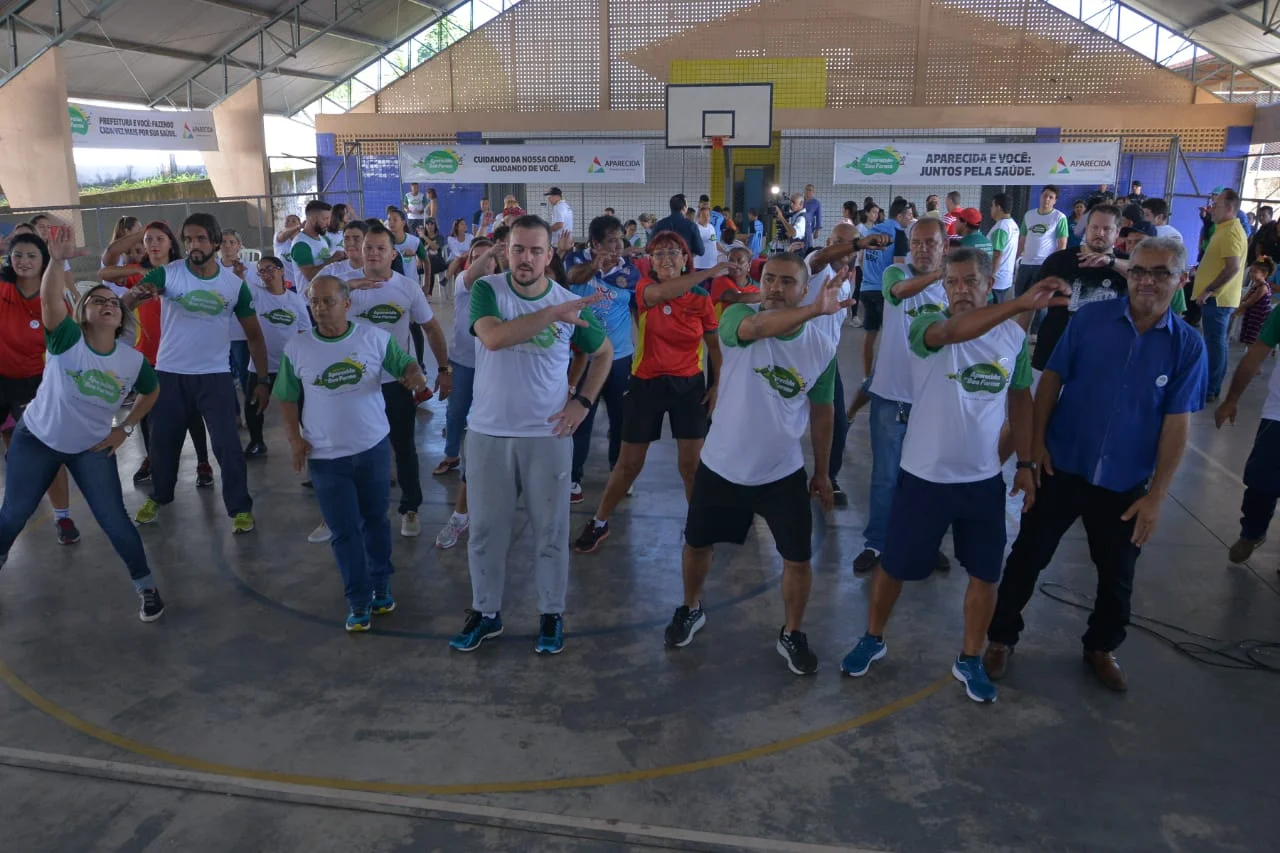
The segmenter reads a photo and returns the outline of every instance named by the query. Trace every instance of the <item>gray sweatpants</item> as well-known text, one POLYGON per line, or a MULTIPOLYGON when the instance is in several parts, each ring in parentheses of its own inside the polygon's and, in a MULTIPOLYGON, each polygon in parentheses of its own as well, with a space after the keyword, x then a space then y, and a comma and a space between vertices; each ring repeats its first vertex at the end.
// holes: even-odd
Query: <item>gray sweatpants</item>
POLYGON ((570 438, 543 437, 531 438, 496 437, 471 430, 464 449, 471 520, 468 548, 469 569, 473 590, 472 608, 479 613, 501 611, 508 556, 513 532, 518 492, 523 495, 533 534, 532 548, 539 614, 564 613, 569 564, 569 493, 573 444, 570 438))

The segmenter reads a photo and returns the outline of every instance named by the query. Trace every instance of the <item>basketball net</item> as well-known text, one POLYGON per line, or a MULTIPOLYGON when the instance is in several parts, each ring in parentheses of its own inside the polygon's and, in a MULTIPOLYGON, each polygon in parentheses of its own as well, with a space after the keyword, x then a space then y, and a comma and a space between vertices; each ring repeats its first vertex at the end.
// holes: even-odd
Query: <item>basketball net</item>
POLYGON ((724 136, 709 136, 710 147, 713 151, 718 150, 723 150, 724 146, 724 136))

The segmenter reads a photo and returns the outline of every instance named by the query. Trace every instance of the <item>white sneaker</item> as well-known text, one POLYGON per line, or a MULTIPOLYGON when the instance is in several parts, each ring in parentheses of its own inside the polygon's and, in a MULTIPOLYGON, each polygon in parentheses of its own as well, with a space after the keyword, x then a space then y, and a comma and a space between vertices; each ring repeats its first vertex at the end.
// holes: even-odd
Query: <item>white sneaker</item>
POLYGON ((462 534, 469 529, 469 516, 459 521, 456 514, 453 514, 438 534, 435 540, 436 547, 442 549, 450 549, 457 545, 462 534))
POLYGON ((629 486, 625 494, 628 497, 633 497, 635 488, 634 483, 630 486, 629 486))
POLYGON ((421 532, 421 527, 417 511, 408 511, 402 515, 401 530, 401 536, 411 538, 419 536, 421 532))
POLYGON ((569 500, 570 504, 578 504, 583 502, 585 498, 583 490, 580 483, 574 482, 571 486, 569 500))
POLYGON ((323 522, 308 535, 308 542, 313 543, 323 543, 328 542, 332 539, 332 534, 326 523, 323 522))

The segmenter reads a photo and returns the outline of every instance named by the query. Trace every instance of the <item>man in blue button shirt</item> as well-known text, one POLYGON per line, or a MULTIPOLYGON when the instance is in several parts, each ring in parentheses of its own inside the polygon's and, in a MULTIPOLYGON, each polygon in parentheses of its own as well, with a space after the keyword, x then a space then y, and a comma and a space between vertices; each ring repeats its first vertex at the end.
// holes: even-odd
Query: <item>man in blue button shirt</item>
POLYGON ((1137 557, 1156 527, 1165 495, 1186 445, 1190 413, 1205 407, 1209 367, 1204 342, 1197 332, 1169 309, 1175 292, 1186 283, 1186 252, 1181 242, 1168 238, 1147 238, 1133 252, 1127 274, 1128 297, 1085 305, 1075 314, 1047 363, 1035 396, 1035 452, 1040 480, 1035 504, 1026 515, 1005 566, 983 663, 993 681, 1003 675, 1024 623, 1021 614, 1065 532, 1081 517, 1098 574, 1097 597, 1083 640, 1084 661, 1104 685, 1119 692, 1127 689, 1127 681, 1113 654, 1125 637, 1137 557))
POLYGON ((592 220, 588 230, 589 246, 566 257, 566 278, 569 291, 583 297, 602 295, 591 307, 613 346, 613 364, 602 391, 575 432, 571 479, 570 503, 581 503, 584 498, 580 483, 589 450, 592 430, 599 404, 603 400, 609 419, 608 462, 611 471, 620 453, 623 397, 628 385, 634 348, 631 307, 640 273, 623 254, 625 247, 622 222, 613 216, 601 216, 592 220))

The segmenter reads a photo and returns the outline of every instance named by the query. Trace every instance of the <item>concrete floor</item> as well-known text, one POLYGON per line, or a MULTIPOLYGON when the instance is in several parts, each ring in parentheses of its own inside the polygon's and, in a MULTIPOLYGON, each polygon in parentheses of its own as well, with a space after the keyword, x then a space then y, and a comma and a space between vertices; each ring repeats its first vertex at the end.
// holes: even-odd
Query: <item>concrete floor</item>
MULTIPOLYGON (((269 458, 249 464, 259 530, 234 538, 215 490, 195 490, 193 461, 183 469, 177 501, 143 534, 170 609, 158 624, 142 625, 126 574, 76 495, 84 541, 72 549, 55 546, 48 515, 32 520, 0 577, 0 818, 9 851, 439 850, 604 851, 639 849, 866 849, 892 851, 1232 851, 1274 849, 1279 800, 1271 784, 1279 743, 1280 680, 1263 673, 1210 669, 1137 632, 1119 652, 1132 682, 1127 696, 1109 694, 1084 674, 1078 656, 1085 615, 1038 594, 1029 608, 1029 631, 994 707, 973 705, 947 673, 959 641, 964 576, 958 571, 908 588, 889 633, 890 656, 863 680, 840 678, 837 663, 865 627, 867 583, 848 568, 860 548, 869 462, 865 420, 853 424, 842 482, 855 504, 816 525, 815 586, 806 626, 823 667, 815 679, 794 678, 772 648, 781 617, 778 561, 762 525, 744 547, 720 549, 708 588, 709 625, 690 648, 664 651, 661 632, 680 596, 679 553, 684 506, 671 442, 659 444, 599 554, 573 557, 566 654, 545 660, 531 653, 536 620, 526 552, 512 555, 504 638, 472 655, 450 653, 445 644, 470 602, 465 548, 437 552, 431 538, 450 512, 459 478, 429 476, 442 448, 443 407, 420 413, 424 536, 395 542, 397 610, 372 636, 346 636, 340 580, 328 548, 304 541, 319 517, 312 496, 288 469, 283 434, 270 415, 269 458), (298 791, 346 797, 333 788, 372 789, 373 796, 318 805, 298 791), (430 808, 405 807, 397 795, 429 798, 430 808), (35 764, 14 759, 16 748, 44 754, 35 764), (86 771, 75 758, 101 761, 86 771)), ((1242 471, 1265 390, 1265 375, 1254 382, 1236 428, 1215 432, 1210 411, 1195 415, 1189 448, 1155 539, 1141 559, 1133 609, 1223 639, 1278 639, 1278 546, 1264 546, 1249 568, 1227 564, 1224 543, 1235 539, 1242 471)), ((1079 527, 1071 531, 1046 579, 1089 592, 1093 575, 1079 527)), ((589 500, 574 511, 574 534, 591 514, 606 477, 602 421, 585 485, 589 500)), ((847 390, 855 388, 860 331, 847 330, 842 358, 847 390)), ((121 472, 132 473, 140 448, 122 451, 121 472)), ((125 499, 132 509, 144 499, 128 485, 125 499)))

